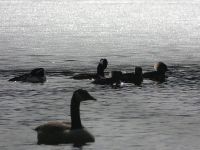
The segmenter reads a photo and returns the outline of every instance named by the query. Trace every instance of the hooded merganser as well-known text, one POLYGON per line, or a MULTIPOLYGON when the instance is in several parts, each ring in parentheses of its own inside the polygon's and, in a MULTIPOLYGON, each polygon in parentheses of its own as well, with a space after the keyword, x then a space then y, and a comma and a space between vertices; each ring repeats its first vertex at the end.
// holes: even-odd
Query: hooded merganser
POLYGON ((144 73, 143 76, 145 78, 155 81, 164 82, 166 80, 167 76, 165 74, 168 70, 168 69, 167 65, 162 62, 159 62, 155 64, 154 67, 155 71, 149 72, 144 73))

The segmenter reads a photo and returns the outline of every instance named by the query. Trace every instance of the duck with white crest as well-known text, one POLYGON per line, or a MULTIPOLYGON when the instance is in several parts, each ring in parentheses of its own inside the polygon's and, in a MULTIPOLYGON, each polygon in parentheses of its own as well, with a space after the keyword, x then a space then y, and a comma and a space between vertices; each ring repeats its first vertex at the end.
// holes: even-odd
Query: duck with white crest
POLYGON ((157 62, 154 66, 155 71, 143 73, 143 77, 147 79, 154 80, 152 81, 164 82, 166 80, 167 76, 165 74, 168 70, 168 68, 166 64, 162 62, 157 62))

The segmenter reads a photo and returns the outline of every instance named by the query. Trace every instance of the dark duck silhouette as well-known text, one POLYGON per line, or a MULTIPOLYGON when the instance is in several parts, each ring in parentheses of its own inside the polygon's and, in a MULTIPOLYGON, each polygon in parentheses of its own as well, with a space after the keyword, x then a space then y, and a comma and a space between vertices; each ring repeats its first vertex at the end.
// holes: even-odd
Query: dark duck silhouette
POLYGON ((141 85, 141 84, 143 81, 142 68, 140 67, 135 67, 135 73, 128 73, 122 74, 122 81, 126 83, 134 83, 136 85, 141 85))
POLYGON ((42 83, 46 81, 46 79, 45 70, 42 68, 35 68, 37 69, 33 69, 30 73, 28 73, 12 78, 13 79, 9 79, 9 81, 18 81, 25 82, 38 83, 42 83))
POLYGON ((168 70, 168 69, 167 65, 162 62, 159 62, 155 64, 154 67, 155 71, 149 72, 147 72, 143 74, 143 78, 149 79, 155 81, 162 82, 166 81, 167 76, 165 74, 168 70))
POLYGON ((102 85, 110 85, 116 87, 120 87, 122 83, 121 81, 122 77, 122 72, 120 71, 112 71, 111 76, 110 78, 99 78, 95 79, 92 83, 102 85))
POLYGON ((100 59, 100 61, 97 67, 97 73, 86 73, 78 74, 74 76, 73 75, 73 79, 81 80, 84 79, 93 79, 105 77, 105 75, 104 71, 107 67, 108 63, 107 59, 100 59))
POLYGON ((86 90, 80 89, 75 91, 74 92, 71 101, 71 122, 67 122, 63 121, 63 122, 56 121, 52 121, 37 127, 34 129, 38 132, 37 133, 38 144, 55 145, 59 144, 70 143, 77 145, 82 145, 89 142, 94 142, 95 140, 94 136, 91 134, 82 126, 80 116, 80 102, 90 100, 97 100, 89 94, 86 90))

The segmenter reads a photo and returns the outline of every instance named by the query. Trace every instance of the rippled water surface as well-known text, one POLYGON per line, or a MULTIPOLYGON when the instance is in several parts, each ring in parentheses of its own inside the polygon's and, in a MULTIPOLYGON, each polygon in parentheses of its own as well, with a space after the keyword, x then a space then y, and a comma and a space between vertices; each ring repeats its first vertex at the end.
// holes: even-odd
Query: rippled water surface
POLYGON ((83 125, 95 136, 95 143, 85 145, 81 148, 87 150, 93 149, 102 150, 174 150, 200 150, 200 127, 200 60, 200 17, 200 2, 196 0, 160 0, 156 1, 152 0, 119 1, 115 0, 106 1, 102 0, 83 0, 69 1, 57 0, 53 1, 49 0, 34 1, 28 0, 0 0, 0 119, 0 150, 58 150, 79 149, 69 145, 49 146, 37 145, 37 137, 33 129, 37 126, 51 120, 70 120, 70 101, 73 91, 79 88, 87 89, 97 100, 96 102, 89 101, 81 103, 81 116, 83 125), (158 61, 163 61, 169 66, 169 70, 167 82, 160 84, 146 79, 140 87, 130 84, 126 84, 121 88, 116 89, 106 86, 93 85, 90 80, 74 80, 70 78, 75 74, 85 72, 95 72, 98 61, 105 56, 109 62, 107 71, 118 70, 130 72, 134 70, 134 66, 141 66, 145 72, 153 69, 153 64, 158 61), (28 72, 35 67, 44 67, 47 72, 47 82, 43 84, 34 84, 13 82, 8 82, 9 78, 28 72))

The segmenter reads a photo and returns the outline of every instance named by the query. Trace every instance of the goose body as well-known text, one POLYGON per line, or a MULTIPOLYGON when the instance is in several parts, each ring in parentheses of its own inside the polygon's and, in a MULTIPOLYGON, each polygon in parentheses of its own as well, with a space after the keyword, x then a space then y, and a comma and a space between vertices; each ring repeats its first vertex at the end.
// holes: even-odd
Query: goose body
POLYGON ((100 59, 100 61, 97 67, 97 73, 84 73, 78 74, 72 77, 72 78, 77 80, 88 79, 95 79, 105 77, 105 75, 104 71, 107 67, 108 63, 107 59, 100 59))
POLYGON ((42 83, 46 81, 45 70, 42 68, 35 68, 37 69, 33 69, 30 73, 28 73, 12 78, 13 79, 9 79, 9 81, 19 81, 23 82, 38 83, 42 83))
POLYGON ((90 133, 84 128, 73 130, 71 130, 71 122, 53 121, 55 122, 49 122, 45 124, 38 126, 35 130, 37 131, 38 135, 38 144, 56 145, 59 144, 66 143, 64 144, 71 143, 80 144, 84 144, 88 142, 94 142, 95 140, 94 136, 90 133))
POLYGON ((95 100, 87 91, 80 89, 76 91, 75 91, 72 97, 71 102, 71 122, 59 121, 52 121, 34 128, 37 132, 38 144, 46 144, 51 145, 68 143, 79 144, 84 144, 88 142, 94 142, 95 140, 94 136, 91 134, 82 126, 80 118, 80 113, 79 109, 81 100, 82 101, 91 100, 95 100))

